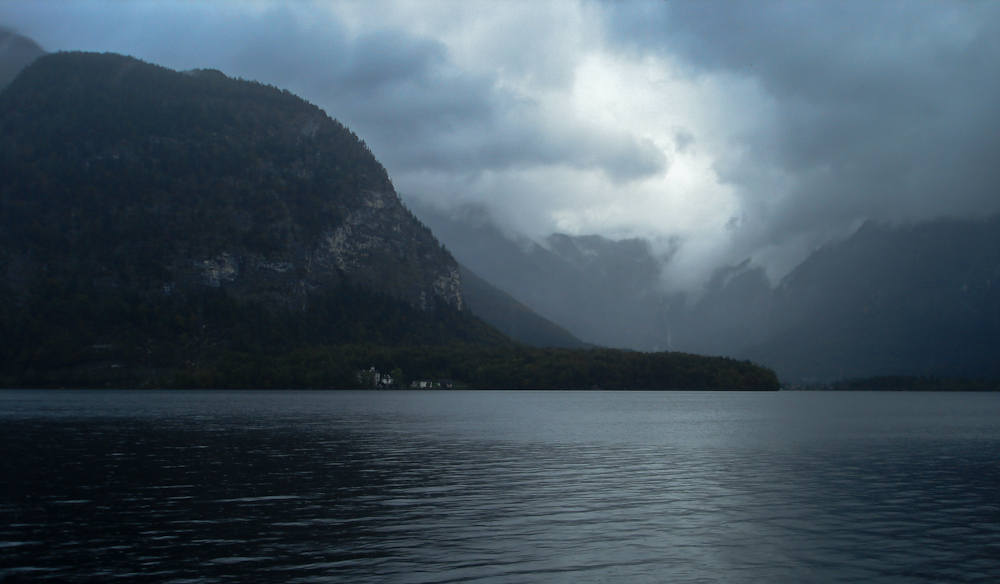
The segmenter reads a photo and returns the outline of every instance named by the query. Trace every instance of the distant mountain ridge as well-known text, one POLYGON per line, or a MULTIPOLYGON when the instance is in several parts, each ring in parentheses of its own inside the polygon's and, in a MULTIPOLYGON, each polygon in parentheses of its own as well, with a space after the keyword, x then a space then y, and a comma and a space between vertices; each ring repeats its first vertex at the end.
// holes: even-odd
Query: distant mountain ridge
POLYGON ((513 339, 537 347, 585 348, 591 345, 580 340, 558 325, 534 312, 512 297, 479 277, 464 266, 460 264, 464 298, 470 310, 485 321, 513 339))
POLYGON ((407 205, 455 255, 460 263, 538 314, 564 328, 582 341, 610 347, 622 347, 640 350, 668 350, 666 335, 658 326, 661 295, 657 289, 660 265, 651 255, 647 243, 640 240, 611 241, 595 236, 576 238, 556 233, 543 245, 529 240, 513 241, 497 228, 486 215, 470 210, 456 217, 415 200, 408 200, 407 205))
POLYGON ((764 330, 765 340, 747 351, 747 356, 769 362, 790 379, 837 379, 892 374, 1000 378, 1000 217, 981 220, 945 219, 898 227, 868 221, 849 239, 822 247, 786 277, 774 291, 764 330))
POLYGON ((869 221, 849 238, 822 246, 773 288, 761 268, 746 262, 718 270, 697 296, 664 293, 658 282, 658 264, 642 241, 554 235, 543 243, 511 240, 492 224, 487 215, 470 212, 451 215, 411 201, 407 203, 470 268, 523 303, 586 341, 641 350, 667 349, 745 358, 774 367, 782 380, 789 383, 833 381, 850 378, 899 375, 1000 378, 1000 218, 932 221, 910 226, 892 226, 869 221))

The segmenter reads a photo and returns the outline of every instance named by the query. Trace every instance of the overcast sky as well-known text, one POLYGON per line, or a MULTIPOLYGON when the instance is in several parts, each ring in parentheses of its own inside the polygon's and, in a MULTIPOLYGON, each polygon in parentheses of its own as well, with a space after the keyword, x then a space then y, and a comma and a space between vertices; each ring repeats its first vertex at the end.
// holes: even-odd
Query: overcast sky
POLYGON ((362 136, 387 168, 400 194, 447 210, 470 204, 484 206, 504 229, 540 239, 552 232, 649 237, 664 256, 673 249, 664 276, 670 286, 695 287, 713 268, 750 258, 778 278, 824 240, 848 234, 866 219, 913 221, 940 216, 980 216, 1000 211, 1000 2, 837 1, 742 2, 452 1, 375 2, 132 2, 1 0, 0 24, 36 40, 45 50, 117 51, 176 69, 206 67, 286 88, 317 104, 362 136))

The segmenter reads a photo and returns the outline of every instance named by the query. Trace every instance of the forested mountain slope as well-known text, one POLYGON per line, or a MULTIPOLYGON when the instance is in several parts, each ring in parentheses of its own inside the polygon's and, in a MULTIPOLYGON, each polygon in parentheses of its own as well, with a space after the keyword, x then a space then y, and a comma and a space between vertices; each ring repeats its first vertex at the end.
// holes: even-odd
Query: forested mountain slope
POLYGON ((4 374, 26 376, 65 369, 84 379, 90 369, 140 368, 151 371, 205 358, 204 350, 279 351, 306 343, 442 344, 456 341, 511 345, 511 341, 463 310, 458 263, 401 204, 383 167, 359 138, 315 106, 285 91, 206 70, 181 73, 115 54, 57 53, 38 58, 0 93, 0 325, 4 374))
POLYGON ((68 268, 103 287, 171 291, 206 283, 225 286, 235 294, 300 308, 308 291, 335 285, 344 278, 424 308, 436 297, 457 309, 462 306, 457 263, 401 204, 384 169, 360 139, 321 110, 284 90, 230 78, 214 71, 177 72, 115 54, 58 53, 37 59, 0 96, 2 236, 4 268, 22 276, 7 279, 18 283, 43 269, 52 274, 68 268))
POLYGON ((786 380, 828 380, 879 375, 922 375, 1000 378, 1000 217, 984 220, 943 220, 896 227, 869 222, 849 239, 822 247, 787 276, 773 292, 761 343, 746 351, 745 355, 773 365, 786 380))

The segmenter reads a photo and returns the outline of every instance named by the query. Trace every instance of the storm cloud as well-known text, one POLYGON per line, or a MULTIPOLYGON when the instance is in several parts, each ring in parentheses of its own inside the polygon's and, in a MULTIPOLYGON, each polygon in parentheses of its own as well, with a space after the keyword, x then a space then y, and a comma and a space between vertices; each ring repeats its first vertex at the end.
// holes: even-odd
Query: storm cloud
POLYGON ((727 72, 756 80, 773 104, 773 118, 742 139, 736 156, 720 156, 715 167, 721 179, 737 188, 742 205, 736 249, 754 249, 759 260, 769 254, 786 254, 782 267, 802 257, 796 245, 809 249, 872 218, 892 222, 913 222, 941 216, 976 217, 1000 212, 1000 5, 995 3, 913 2, 675 2, 655 9, 615 6, 608 9, 609 28, 620 45, 677 56, 700 72, 727 72))
POLYGON ((176 69, 207 67, 289 89, 316 103, 357 132, 385 164, 401 196, 447 211, 472 206, 485 209, 506 232, 541 239, 553 232, 648 238, 665 260, 664 281, 671 288, 697 288, 718 267, 749 259, 776 279, 824 241, 846 235, 864 220, 915 221, 942 216, 982 216, 1000 211, 1000 4, 967 2, 526 2, 190 3, 53 2, 9 0, 0 5, 0 24, 32 38, 48 50, 90 50, 126 53, 176 69))

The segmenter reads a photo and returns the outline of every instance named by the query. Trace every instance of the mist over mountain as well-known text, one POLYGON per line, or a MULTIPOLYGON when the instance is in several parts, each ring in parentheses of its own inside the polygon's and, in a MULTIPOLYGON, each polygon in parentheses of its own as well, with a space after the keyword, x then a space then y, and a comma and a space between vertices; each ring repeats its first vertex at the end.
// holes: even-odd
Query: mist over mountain
POLYGON ((640 240, 613 241, 598 237, 552 236, 543 243, 508 238, 481 213, 468 212, 457 216, 412 204, 414 210, 465 264, 522 302, 587 341, 642 350, 670 349, 696 353, 748 358, 775 368, 782 380, 791 383, 886 375, 923 375, 1000 378, 1000 296, 1000 219, 942 220, 897 226, 868 221, 850 237, 820 247, 773 288, 763 269, 746 262, 718 270, 699 293, 665 292, 648 247, 640 240))
POLYGON ((772 295, 763 341, 745 353, 774 366, 785 379, 832 379, 893 374, 1000 378, 1000 217, 976 221, 942 220, 897 227, 871 222, 865 224, 851 238, 822 247, 783 280, 772 295))
POLYGON ((0 26, 0 91, 6 86, 28 65, 46 52, 31 39, 17 34, 0 26))
POLYGON ((650 254, 647 243, 638 239, 614 242, 598 236, 576 238, 558 234, 547 239, 543 245, 523 237, 518 241, 509 238, 480 211, 468 209, 457 218, 422 204, 417 200, 407 200, 407 205, 452 252, 461 263, 532 310, 563 327, 581 340, 600 345, 645 350, 667 350, 667 345, 655 319, 651 320, 660 310, 661 296, 657 289, 658 264, 650 254))
POLYGON ((511 338, 535 347, 584 348, 592 345, 582 341, 560 326, 536 313, 514 298, 481 278, 460 263, 463 296, 470 311, 511 338))

